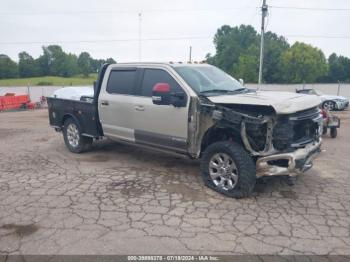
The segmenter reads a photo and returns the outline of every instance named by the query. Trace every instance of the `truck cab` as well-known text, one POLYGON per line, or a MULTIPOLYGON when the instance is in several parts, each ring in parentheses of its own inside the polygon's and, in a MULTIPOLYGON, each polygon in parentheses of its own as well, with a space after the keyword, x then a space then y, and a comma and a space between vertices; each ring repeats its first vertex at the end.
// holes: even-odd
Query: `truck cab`
POLYGON ((201 159, 201 173, 204 183, 209 187, 230 197, 241 198, 251 195, 257 178, 264 176, 282 175, 295 176, 304 172, 311 168, 313 159, 319 154, 321 145, 322 119, 318 107, 321 102, 317 97, 293 93, 250 90, 246 88, 232 77, 214 66, 203 64, 141 63, 109 64, 102 67, 95 88, 94 97, 78 101, 56 98, 48 98, 50 124, 58 131, 63 131, 64 140, 69 150, 78 154, 88 149, 94 140, 104 137, 117 141, 129 143, 184 155, 194 159, 201 159))
POLYGON ((190 97, 195 95, 192 90, 187 87, 170 66, 158 64, 146 65, 125 65, 117 64, 108 67, 102 83, 99 99, 98 108, 100 120, 103 129, 104 135, 112 139, 120 139, 126 141, 158 147, 184 153, 187 153, 188 127, 188 116, 190 101, 190 97), (159 92, 158 96, 153 95, 154 89, 159 92), (169 95, 167 103, 165 100, 165 94, 169 95), (163 101, 155 101, 158 99, 163 98, 163 101))

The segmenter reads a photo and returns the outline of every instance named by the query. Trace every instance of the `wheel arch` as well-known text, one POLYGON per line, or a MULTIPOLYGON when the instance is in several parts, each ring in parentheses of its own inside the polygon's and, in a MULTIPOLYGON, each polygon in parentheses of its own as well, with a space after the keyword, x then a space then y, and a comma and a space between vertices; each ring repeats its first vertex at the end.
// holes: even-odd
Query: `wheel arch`
POLYGON ((201 141, 201 148, 200 146, 201 156, 207 147, 214 143, 222 141, 232 141, 241 144, 243 143, 240 135, 240 131, 239 130, 232 127, 223 127, 216 125, 214 125, 206 130, 203 135, 201 141))
POLYGON ((75 121, 78 126, 79 124, 79 127, 81 127, 79 121, 77 117, 70 113, 66 113, 62 118, 61 125, 63 127, 65 122, 66 122, 67 119, 71 118, 75 121))

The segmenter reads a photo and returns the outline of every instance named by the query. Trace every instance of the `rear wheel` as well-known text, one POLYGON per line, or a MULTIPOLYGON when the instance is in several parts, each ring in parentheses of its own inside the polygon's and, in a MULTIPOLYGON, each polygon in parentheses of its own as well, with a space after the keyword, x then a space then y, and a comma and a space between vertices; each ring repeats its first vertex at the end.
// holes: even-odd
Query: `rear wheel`
POLYGON ((67 147, 71 152, 75 153, 79 153, 83 152, 87 150, 91 147, 93 140, 93 139, 89 137, 85 137, 81 135, 81 130, 79 124, 72 118, 68 118, 64 123, 63 134, 64 140, 67 147))
POLYGON ((205 184, 212 189, 225 195, 235 198, 239 198, 248 197, 253 191, 256 181, 256 167, 250 155, 238 144, 227 141, 213 143, 204 152, 201 162, 201 174, 205 184))

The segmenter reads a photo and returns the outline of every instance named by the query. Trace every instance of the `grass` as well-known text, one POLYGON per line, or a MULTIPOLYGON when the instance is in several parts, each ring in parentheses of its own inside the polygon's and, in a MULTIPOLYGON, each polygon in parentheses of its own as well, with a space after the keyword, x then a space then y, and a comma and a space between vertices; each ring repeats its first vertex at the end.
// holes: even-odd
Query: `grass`
POLYGON ((97 74, 90 74, 89 77, 84 77, 80 75, 67 78, 63 77, 49 76, 37 77, 27 78, 5 79, 0 79, 0 86, 7 87, 16 86, 43 86, 52 85, 56 86, 85 85, 92 85, 95 80, 96 82, 97 76, 97 74))

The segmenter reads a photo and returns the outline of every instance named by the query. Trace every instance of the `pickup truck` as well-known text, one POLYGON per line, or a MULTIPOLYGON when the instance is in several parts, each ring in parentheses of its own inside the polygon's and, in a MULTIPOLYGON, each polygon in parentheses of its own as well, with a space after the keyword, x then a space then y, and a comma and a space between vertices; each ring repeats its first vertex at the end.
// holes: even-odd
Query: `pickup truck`
POLYGON ((240 198, 249 196, 253 191, 257 177, 281 175, 296 176, 311 168, 313 159, 319 154, 321 145, 322 123, 319 107, 321 102, 318 97, 295 93, 264 91, 247 89, 239 82, 216 67, 206 64, 156 63, 127 63, 123 64, 104 64, 95 83, 93 97, 84 97, 79 101, 56 98, 48 98, 49 124, 58 131, 62 131, 65 144, 71 152, 80 153, 90 148, 93 141, 105 137, 113 140, 185 155, 193 159, 200 159, 201 175, 205 184, 214 190, 231 197, 240 198))

